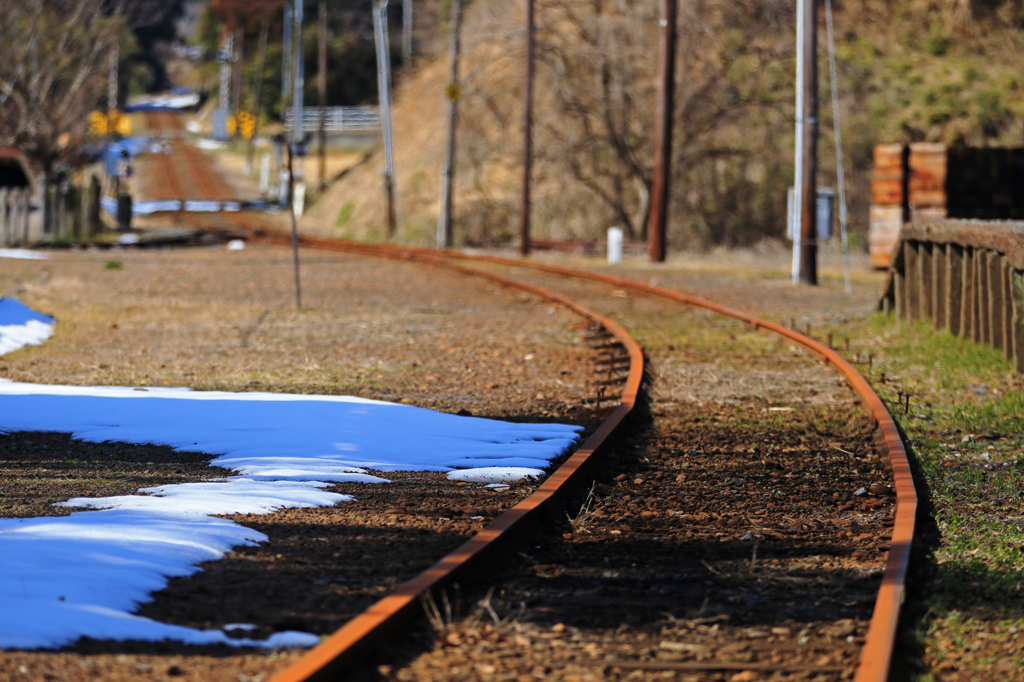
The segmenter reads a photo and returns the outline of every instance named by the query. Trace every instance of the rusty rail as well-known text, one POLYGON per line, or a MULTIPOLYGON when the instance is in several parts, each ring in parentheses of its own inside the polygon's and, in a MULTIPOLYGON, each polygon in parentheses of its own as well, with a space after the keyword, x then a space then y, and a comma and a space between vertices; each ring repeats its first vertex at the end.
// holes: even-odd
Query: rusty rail
MULTIPOLYGON (((494 279, 521 288, 528 286, 480 270, 457 267, 445 262, 453 259, 534 269, 558 275, 594 280, 702 308, 747 323, 755 329, 772 332, 803 346, 840 372, 863 401, 863 405, 875 422, 878 438, 883 446, 893 474, 897 501, 891 546, 854 682, 882 682, 887 679, 894 648, 916 520, 917 498, 908 458, 896 424, 879 397, 860 373, 834 350, 809 337, 787 328, 697 297, 611 275, 514 259, 384 245, 370 245, 303 237, 299 244, 308 247, 382 257, 427 262, 494 279)), ((373 644, 395 625, 387 621, 389 611, 401 609, 403 618, 410 618, 416 607, 406 589, 415 586, 424 591, 452 579, 433 572, 444 567, 458 565, 457 555, 470 559, 461 548, 420 577, 402 587, 392 598, 385 598, 353 622, 362 621, 361 628, 367 627, 364 618, 380 623, 373 644)), ((270 682, 293 682, 323 679, 314 664, 329 665, 326 646, 331 641, 331 652, 352 661, 352 654, 341 646, 358 647, 363 645, 353 638, 354 631, 347 626, 292 667, 273 678, 270 682), (345 641, 334 638, 346 631, 345 641)), ((242 216, 238 216, 238 224, 249 227, 253 237, 289 244, 288 237, 254 225, 242 216)), ((501 516, 490 527, 474 538, 480 538, 503 520, 501 516)), ((590 447, 596 433, 580 450, 590 447)), ((630 381, 639 381, 631 370, 630 381)))
POLYGON ((271 678, 271 682, 295 682, 333 679, 348 666, 358 662, 399 627, 419 613, 421 596, 469 576, 468 572, 498 551, 521 540, 545 519, 554 518, 566 496, 583 481, 609 443, 611 437, 623 424, 636 405, 644 370, 644 358, 639 345, 618 325, 608 318, 562 295, 494 274, 460 266, 436 255, 389 250, 389 257, 413 259, 493 281, 530 293, 563 306, 599 325, 612 334, 628 350, 629 370, 619 406, 607 417, 593 434, 530 496, 502 514, 493 522, 436 564, 369 608, 344 626, 290 667, 271 678))
MULTIPOLYGON (((354 619, 289 668, 272 678, 270 682, 293 682, 329 679, 363 656, 417 612, 420 595, 452 583, 500 546, 513 542, 559 506, 571 484, 580 480, 634 407, 643 374, 643 355, 638 345, 614 322, 564 296, 494 274, 453 264, 454 260, 530 268, 554 274, 593 280, 698 307, 750 324, 754 329, 773 332, 802 346, 841 372, 873 418, 893 474, 897 499, 892 542, 854 682, 882 682, 887 679, 894 648, 916 518, 917 497, 906 452, 893 418, 863 376, 834 350, 796 331, 693 296, 615 276, 521 260, 388 245, 374 245, 301 237, 299 242, 304 247, 428 263, 499 282, 556 302, 605 327, 629 350, 630 366, 620 405, 597 430, 533 495, 509 510, 451 554, 354 619)), ((292 243, 289 236, 272 230, 247 215, 227 214, 229 219, 247 230, 251 237, 285 245, 292 243)), ((1016 279, 1011 281, 1020 284, 1019 260, 1014 260, 1016 279)), ((915 268, 912 273, 924 273, 924 268, 915 268)), ((197 159, 189 158, 190 165, 197 165, 197 159)))
POLYGON ((984 222, 943 220, 908 224, 903 226, 878 303, 878 309, 894 314, 898 320, 912 322, 931 319, 936 330, 947 329, 953 334, 1002 350, 1018 374, 1024 371, 1024 222, 984 222))

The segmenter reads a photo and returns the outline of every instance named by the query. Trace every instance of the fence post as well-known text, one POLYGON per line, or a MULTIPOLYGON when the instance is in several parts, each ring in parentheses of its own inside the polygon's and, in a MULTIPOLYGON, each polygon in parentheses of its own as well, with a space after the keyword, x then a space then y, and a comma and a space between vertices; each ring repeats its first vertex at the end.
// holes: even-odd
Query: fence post
POLYGON ((22 222, 23 234, 21 241, 21 246, 27 246, 30 242, 30 230, 31 186, 25 186, 20 190, 19 205, 19 218, 22 222))
POLYGON ((919 257, 920 259, 919 243, 915 240, 906 240, 904 252, 906 268, 907 298, 907 320, 912 323, 920 319, 921 315, 920 300, 921 296, 920 289, 921 285, 919 272, 920 266, 919 257))
POLYGON ((1002 268, 1001 264, 1002 256, 998 252, 990 251, 988 258, 988 311, 990 322, 990 334, 989 343, 995 349, 1000 350, 1004 348, 1003 322, 1004 318, 1002 268))
POLYGON ((8 187, 0 188, 0 246, 10 247, 9 216, 9 211, 8 202, 10 191, 8 187))
POLYGON ((991 343, 991 328, 989 311, 987 307, 988 278, 989 270, 988 264, 989 256, 987 249, 979 249, 977 252, 978 258, 976 271, 977 277, 977 285, 975 293, 976 314, 979 321, 979 335, 978 342, 987 344, 991 343))
POLYGON ((961 322, 962 308, 964 258, 964 248, 957 244, 949 243, 946 250, 946 294, 947 298, 946 313, 946 325, 952 334, 958 336, 962 334, 962 326, 961 322))
POLYGON ((1003 348, 1005 357, 1009 360, 1013 360, 1013 297, 1011 275, 1013 271, 1007 256, 1003 254, 1000 258, 1000 285, 1002 289, 1002 304, 1000 310, 1002 318, 1003 334, 1003 348))
POLYGON ((88 194, 88 202, 87 224, 86 228, 87 236, 91 238, 97 234, 101 229, 100 210, 101 185, 97 175, 91 175, 88 194))
POLYGON ((932 303, 933 299, 933 276, 932 256, 933 246, 931 242, 918 242, 918 253, 917 272, 920 283, 918 304, 919 308, 919 319, 926 320, 933 317, 932 303))
POLYGON ((1014 369, 1018 373, 1024 374, 1024 276, 1021 271, 1011 270, 1012 306, 1013 321, 1012 325, 1014 369))
POLYGON ((933 327, 936 331, 947 327, 947 254, 948 244, 934 243, 932 250, 932 289, 933 293, 932 300, 933 327))
POLYGON ((894 290, 894 303, 896 319, 900 321, 907 321, 907 299, 906 250, 905 243, 900 242, 896 247, 896 254, 893 260, 894 290))

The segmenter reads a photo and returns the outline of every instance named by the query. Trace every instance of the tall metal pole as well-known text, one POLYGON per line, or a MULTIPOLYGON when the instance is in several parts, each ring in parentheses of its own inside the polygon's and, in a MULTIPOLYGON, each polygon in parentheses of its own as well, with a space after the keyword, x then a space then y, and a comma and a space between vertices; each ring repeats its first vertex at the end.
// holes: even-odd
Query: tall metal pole
POLYGON ((664 262, 666 255, 666 230, 671 181, 672 119, 674 108, 674 70, 675 60, 677 0, 662 0, 659 70, 659 90, 657 104, 656 141, 652 185, 652 196, 648 235, 649 257, 654 262, 664 262))
POLYGON ((257 72, 252 112, 253 120, 253 131, 247 146, 247 158, 246 167, 251 172, 253 161, 255 143, 259 128, 259 120, 261 105, 261 99, 266 57, 266 52, 269 30, 269 20, 265 19, 262 24, 259 41, 259 64, 257 72))
POLYGON ((118 74, 119 52, 119 44, 115 41, 112 46, 110 57, 110 63, 108 77, 108 112, 117 109, 118 89, 118 74))
POLYGON ((526 71, 524 89, 524 120, 523 181, 520 224, 520 250, 523 257, 530 254, 530 190, 532 166, 532 109, 534 70, 534 0, 527 0, 526 35, 526 71))
POLYGON ((816 199, 817 145, 818 130, 817 47, 817 30, 818 0, 804 0, 802 20, 804 24, 803 43, 799 48, 803 53, 803 81, 798 86, 804 90, 801 133, 803 138, 802 178, 799 209, 800 213, 800 284, 817 285, 816 199))
POLYGON ((233 34, 232 49, 230 56, 232 85, 231 86, 231 105, 233 111, 241 110, 241 65, 243 58, 243 38, 244 34, 241 29, 236 29, 233 34))
POLYGON ((298 244, 297 217, 294 204, 295 198, 295 187, 293 169, 293 155, 292 146, 288 144, 287 157, 288 179, 288 199, 292 236, 293 258, 294 277, 297 309, 301 309, 301 289, 298 244))
POLYGON ((292 23, 293 25, 291 2, 288 0, 284 0, 283 13, 283 34, 282 39, 283 43, 282 54, 282 111, 287 109, 291 95, 291 90, 292 70, 291 66, 292 48, 292 23))
POLYGON ((830 80, 832 100, 833 126, 835 150, 836 154, 839 212, 845 290, 848 295, 852 293, 848 245, 847 224, 847 211, 845 189, 845 182, 839 102, 839 98, 835 60, 834 37, 832 15, 831 0, 825 0, 830 71, 830 80))
POLYGON ((447 148, 441 183, 441 198, 437 234, 437 248, 450 248, 453 243, 452 225, 455 141, 458 101, 460 94, 458 67, 460 44, 461 6, 460 0, 452 0, 451 9, 451 45, 450 80, 445 92, 449 102, 447 148))
POLYGON ((406 65, 408 65, 412 57, 413 49, 413 11, 412 0, 403 0, 403 58, 406 65))
POLYGON ((803 181, 803 156, 804 138, 803 134, 804 92, 803 86, 804 78, 804 52, 802 48, 804 41, 804 7, 808 0, 796 0, 796 45, 795 130, 794 169, 794 192, 792 214, 787 216, 787 221, 793 221, 789 228, 793 242, 791 282, 795 285, 800 283, 801 244, 801 216, 803 181))
POLYGON ((292 82, 293 110, 293 141, 298 145, 304 138, 303 112, 304 76, 304 44, 302 26, 303 28, 303 0, 295 0, 293 11, 293 51, 292 66, 294 74, 292 82))
POLYGON ((218 105, 221 110, 225 112, 229 110, 231 103, 232 67, 232 56, 234 52, 234 32, 228 32, 225 36, 220 57, 221 62, 220 69, 219 96, 218 105))
POLYGON ((320 187, 321 191, 325 190, 327 185, 326 172, 326 110, 327 102, 326 98, 327 78, 327 17, 325 0, 319 0, 319 37, 318 82, 318 92, 320 113, 319 118, 319 167, 320 187))
POLYGON ((391 112, 391 71, 387 23, 387 8, 388 0, 374 0, 374 11, 373 16, 378 68, 378 83, 385 157, 385 167, 382 175, 384 180, 387 206, 388 237, 393 237, 396 230, 396 223, 394 195, 394 172, 393 139, 391 112))

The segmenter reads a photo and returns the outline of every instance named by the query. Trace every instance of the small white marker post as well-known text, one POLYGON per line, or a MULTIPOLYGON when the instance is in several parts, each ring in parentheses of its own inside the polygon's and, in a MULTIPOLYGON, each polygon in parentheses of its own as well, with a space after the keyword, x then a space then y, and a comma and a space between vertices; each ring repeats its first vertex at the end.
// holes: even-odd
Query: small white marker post
POLYGON ((261 160, 260 183, 260 191, 261 197, 265 197, 269 191, 269 182, 270 162, 271 158, 269 153, 264 153, 261 160))
POLYGON ((608 264, 615 265, 621 264, 623 253, 623 232, 621 228, 617 227, 610 227, 607 233, 607 254, 608 264))

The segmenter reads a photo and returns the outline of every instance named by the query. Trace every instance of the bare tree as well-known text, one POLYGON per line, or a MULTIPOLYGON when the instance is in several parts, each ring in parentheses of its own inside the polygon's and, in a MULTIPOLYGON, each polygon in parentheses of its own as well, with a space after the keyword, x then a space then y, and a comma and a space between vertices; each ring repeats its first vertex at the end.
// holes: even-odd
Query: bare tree
MULTIPOLYGON (((630 238, 646 237, 652 176, 658 18, 656 3, 645 0, 544 0, 538 7, 535 143, 538 224, 556 225, 563 237, 599 237, 608 225, 620 224, 630 238)), ((781 112, 791 105, 792 3, 785 0, 692 0, 681 4, 673 154, 672 235, 701 243, 742 243, 779 231, 784 210, 790 115, 781 112)), ((519 33, 508 30, 507 10, 477 7, 468 58, 461 154, 467 157, 466 174, 475 181, 511 152, 505 132, 510 124, 510 98, 518 92, 519 33)), ((465 220, 474 221, 471 207, 466 207, 465 220)))
POLYGON ((58 161, 69 158, 74 152, 70 141, 81 137, 87 125, 87 113, 98 105, 105 88, 105 66, 109 60, 109 54, 125 27, 124 3, 111 5, 100 0, 5 0, 0 5, 0 146, 16 147, 48 173, 58 161))

